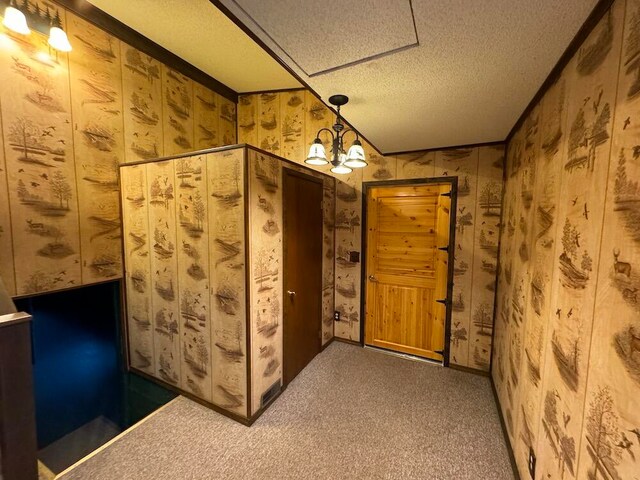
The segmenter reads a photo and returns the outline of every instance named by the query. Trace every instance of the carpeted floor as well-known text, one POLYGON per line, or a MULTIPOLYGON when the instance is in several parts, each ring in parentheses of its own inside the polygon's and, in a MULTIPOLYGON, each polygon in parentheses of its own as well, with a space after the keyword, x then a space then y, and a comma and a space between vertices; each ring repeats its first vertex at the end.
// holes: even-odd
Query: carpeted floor
POLYGON ((298 376, 260 419, 249 429, 181 396, 151 418, 60 478, 101 480, 106 479, 361 479, 514 479, 488 378, 396 357, 336 342, 323 352, 298 376))

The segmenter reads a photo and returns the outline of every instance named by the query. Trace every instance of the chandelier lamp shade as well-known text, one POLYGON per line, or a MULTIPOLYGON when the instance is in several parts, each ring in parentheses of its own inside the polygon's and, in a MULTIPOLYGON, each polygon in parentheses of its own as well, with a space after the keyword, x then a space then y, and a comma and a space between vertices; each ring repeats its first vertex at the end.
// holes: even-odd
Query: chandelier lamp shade
POLYGON ((337 107, 337 117, 332 129, 327 128, 323 128, 318 131, 315 139, 310 149, 309 154, 305 162, 310 165, 319 166, 330 164, 332 165, 331 172, 338 174, 346 174, 351 173, 354 168, 361 168, 367 166, 364 150, 361 143, 357 132, 349 128, 345 129, 344 123, 340 113, 340 107, 346 104, 349 100, 347 96, 338 94, 330 97, 328 102, 337 107), (323 131, 330 133, 332 146, 331 155, 331 160, 328 160, 326 152, 320 136, 323 131), (349 149, 345 153, 344 144, 344 135, 350 132, 355 134, 355 139, 349 149))
POLYGON ((53 13, 47 5, 46 10, 38 8, 34 10, 29 4, 29 1, 24 1, 18 7, 16 0, 11 0, 4 11, 2 25, 9 30, 20 35, 28 35, 32 32, 28 25, 27 16, 32 22, 32 28, 44 34, 48 34, 48 44, 54 49, 63 52, 69 52, 72 48, 67 36, 62 27, 62 23, 59 13, 54 9, 53 13))

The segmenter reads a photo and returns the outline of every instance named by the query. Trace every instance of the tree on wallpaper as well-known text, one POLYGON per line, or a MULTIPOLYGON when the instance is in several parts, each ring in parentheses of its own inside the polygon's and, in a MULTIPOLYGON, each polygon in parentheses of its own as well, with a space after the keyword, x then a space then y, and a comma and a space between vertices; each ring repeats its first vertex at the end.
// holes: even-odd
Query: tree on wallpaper
POLYGON ((69 200, 73 197, 72 189, 66 178, 62 172, 58 170, 51 175, 50 184, 50 189, 53 194, 59 201, 59 208, 62 209, 64 208, 69 209, 69 200), (66 201, 65 205, 62 204, 66 201))
POLYGON ((563 278, 562 282, 566 287, 576 289, 584 289, 589 279, 589 274, 592 270, 592 260, 587 251, 580 252, 580 233, 568 217, 563 228, 562 241, 563 251, 560 256, 560 270, 563 278))
POLYGON ((611 109, 608 103, 601 107, 599 105, 603 92, 602 88, 597 99, 590 108, 589 117, 593 111, 594 118, 592 123, 588 123, 584 108, 580 108, 572 125, 569 136, 569 160, 565 165, 565 169, 570 172, 577 169, 586 168, 590 173, 594 171, 596 155, 596 149, 607 142, 610 137, 607 129, 611 119, 611 109))
POLYGON ((467 340, 467 331, 465 327, 461 326, 461 322, 454 322, 454 327, 451 332, 451 341, 453 345, 457 347, 460 343, 467 340))
POLYGON ((478 306, 473 316, 474 324, 478 329, 478 334, 490 336, 493 328, 492 309, 488 303, 484 302, 478 306))
POLYGON ((629 324, 628 326, 614 335, 613 343, 615 350, 630 376, 636 383, 640 384, 640 325, 629 324))
POLYGON ((498 182, 490 181, 485 184, 479 196, 480 207, 484 210, 483 215, 486 216, 500 216, 501 203, 502 199, 502 191, 501 186, 498 182))
POLYGON ((158 178, 155 178, 152 183, 150 189, 150 203, 154 205, 163 205, 166 209, 169 205, 169 201, 174 198, 173 193, 173 184, 169 183, 165 178, 162 185, 158 178))
MULTIPOLYGON (((638 181, 633 181, 633 175, 627 174, 627 157, 624 149, 621 149, 619 154, 614 187, 615 200, 615 210, 619 212, 622 217, 625 228, 636 242, 640 242, 640 186, 638 181)), ((632 161, 637 161, 640 157, 640 145, 635 145, 630 152, 632 161)))
POLYGON ((618 416, 615 411, 614 404, 609 388, 605 386, 600 388, 592 399, 586 421, 586 431, 587 449, 593 461, 593 466, 589 473, 590 479, 594 480, 600 477, 600 472, 604 478, 618 478, 615 467, 620 457, 620 452, 616 447, 620 434, 618 423, 618 416))
POLYGON ((560 466, 561 478, 564 478, 565 470, 567 470, 574 476, 576 456, 576 443, 574 438, 567 435, 567 427, 571 420, 570 414, 563 412, 559 422, 559 414, 558 410, 561 405, 559 405, 560 396, 557 390, 547 392, 544 403, 544 414, 542 422, 546 438, 549 443, 560 466))
POLYGON ((264 282, 270 281, 272 276, 277 275, 277 268, 274 272, 271 262, 273 258, 273 254, 262 248, 255 257, 254 274, 254 279, 259 285, 259 292, 272 289, 273 287, 264 282))
POLYGON ((583 45, 579 50, 577 54, 577 70, 580 75, 586 76, 591 74, 603 63, 613 46, 614 32, 613 20, 611 10, 607 13, 606 21, 602 22, 598 25, 599 30, 598 34, 591 43, 583 45))
POLYGON ((626 96, 628 100, 633 99, 640 91, 640 5, 635 8, 631 15, 628 25, 628 34, 626 42, 626 49, 624 58, 628 74, 635 73, 635 80, 630 86, 626 96))

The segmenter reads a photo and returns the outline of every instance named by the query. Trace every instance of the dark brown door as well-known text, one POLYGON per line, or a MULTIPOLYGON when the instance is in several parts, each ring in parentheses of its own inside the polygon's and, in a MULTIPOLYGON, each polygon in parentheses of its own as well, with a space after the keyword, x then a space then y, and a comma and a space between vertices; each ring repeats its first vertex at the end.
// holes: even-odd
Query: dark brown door
POLYGON ((284 333, 284 384, 287 385, 320 351, 322 276, 322 239, 323 231, 322 208, 323 190, 321 180, 284 168, 284 333))

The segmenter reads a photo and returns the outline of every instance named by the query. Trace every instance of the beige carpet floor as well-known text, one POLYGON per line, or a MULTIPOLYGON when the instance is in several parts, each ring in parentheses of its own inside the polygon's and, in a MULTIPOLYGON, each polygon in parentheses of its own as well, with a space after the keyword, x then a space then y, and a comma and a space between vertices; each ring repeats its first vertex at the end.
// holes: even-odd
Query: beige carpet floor
POLYGON ((336 342, 323 352, 298 376, 260 419, 249 429, 200 405, 181 397, 104 449, 63 476, 63 480, 223 479, 514 479, 488 378, 397 357, 336 342))

